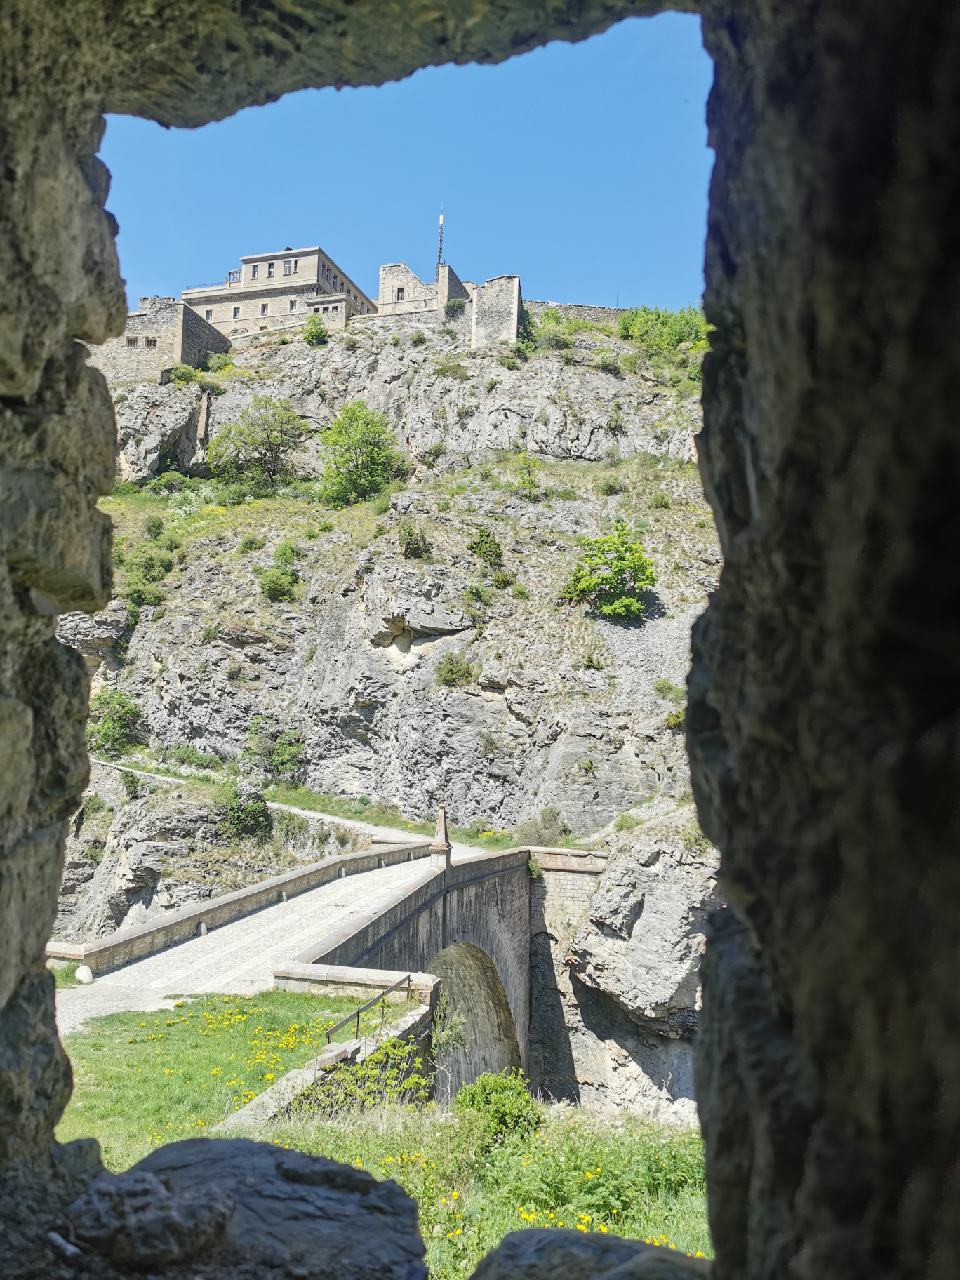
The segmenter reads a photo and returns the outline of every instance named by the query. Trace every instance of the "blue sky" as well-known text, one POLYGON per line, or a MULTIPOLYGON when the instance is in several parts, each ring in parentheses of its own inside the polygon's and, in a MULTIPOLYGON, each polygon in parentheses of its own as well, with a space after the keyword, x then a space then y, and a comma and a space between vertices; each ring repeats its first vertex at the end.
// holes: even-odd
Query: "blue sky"
POLYGON ((446 258, 464 279, 519 272, 528 298, 602 304, 679 306, 697 300, 701 294, 707 187, 711 163, 703 116, 711 73, 696 18, 667 14, 655 19, 631 19, 577 46, 557 43, 494 67, 448 67, 424 70, 405 81, 374 89, 304 91, 198 130, 169 130, 131 118, 111 117, 101 153, 114 177, 108 206, 120 222, 119 253, 132 307, 140 294, 177 294, 186 286, 219 282, 243 254, 319 243, 374 297, 379 263, 404 260, 420 275, 432 275, 436 253, 436 221, 441 202, 447 221, 446 258))

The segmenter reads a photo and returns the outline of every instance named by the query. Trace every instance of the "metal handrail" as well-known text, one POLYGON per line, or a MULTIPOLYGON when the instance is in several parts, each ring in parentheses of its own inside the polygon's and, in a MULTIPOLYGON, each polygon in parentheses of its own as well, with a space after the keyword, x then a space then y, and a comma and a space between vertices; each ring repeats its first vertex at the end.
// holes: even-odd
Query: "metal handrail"
POLYGON ((412 974, 409 973, 402 978, 328 1028, 326 1032, 326 1043, 330 1044, 334 1033, 353 1020, 356 1019, 356 1039, 360 1040, 360 1020, 362 1013, 380 1002, 385 1002, 387 996, 406 984, 407 988, 407 999, 410 997, 412 985, 412 974))

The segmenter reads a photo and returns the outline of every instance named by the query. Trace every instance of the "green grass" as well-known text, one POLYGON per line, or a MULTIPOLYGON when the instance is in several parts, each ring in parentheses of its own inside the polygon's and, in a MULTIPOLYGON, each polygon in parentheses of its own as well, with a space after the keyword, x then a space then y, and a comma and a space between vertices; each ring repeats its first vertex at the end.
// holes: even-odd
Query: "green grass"
POLYGON ((438 1114, 433 1108, 398 1107, 361 1113, 344 1113, 329 1121, 302 1121, 268 1129, 260 1137, 310 1153, 332 1158, 398 1181, 417 1201, 431 1280, 466 1280, 484 1254, 497 1245, 507 1232, 530 1227, 564 1227, 622 1235, 671 1245, 685 1252, 709 1254, 710 1244, 706 1220, 701 1142, 695 1133, 664 1130, 628 1117, 612 1125, 577 1110, 547 1118, 536 1134, 512 1137, 486 1154, 477 1144, 478 1131, 467 1116, 438 1114))
POLYGON ((56 989, 58 990, 77 986, 76 971, 80 965, 80 961, 47 960, 47 968, 53 973, 56 989))
MULTIPOLYGON (((64 1043, 74 1071, 74 1093, 56 1133, 61 1142, 92 1135, 100 1141, 107 1168, 125 1169, 162 1143, 201 1135, 260 1093, 288 1070, 302 1065, 324 1050, 326 1029, 359 1005, 353 998, 273 991, 252 997, 211 995, 180 1002, 171 1010, 114 1014, 94 1021, 85 1029, 67 1037, 64 1043)), ((363 1016, 362 1028, 379 1029, 382 1015, 376 1007, 363 1016)), ((353 1036, 352 1022, 333 1037, 340 1040, 353 1036)))

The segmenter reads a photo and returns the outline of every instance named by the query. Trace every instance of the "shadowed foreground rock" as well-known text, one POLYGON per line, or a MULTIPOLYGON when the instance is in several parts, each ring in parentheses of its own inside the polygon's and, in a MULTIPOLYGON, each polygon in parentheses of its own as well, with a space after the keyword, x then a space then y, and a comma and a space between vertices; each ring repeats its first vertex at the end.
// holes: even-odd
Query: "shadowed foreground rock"
POLYGON ((232 1274, 295 1277, 312 1280, 421 1280, 426 1274, 423 1264, 424 1247, 417 1230, 415 1203, 392 1181, 380 1182, 359 1169, 249 1141, 193 1139, 159 1149, 124 1175, 101 1174, 88 1193, 67 1209, 70 1236, 120 1269, 143 1271, 189 1262, 220 1263, 232 1274))
POLYGON ((550 1229, 518 1231, 507 1235, 499 1246, 485 1257, 474 1273, 472 1280, 577 1280, 688 1280, 710 1275, 710 1265, 707 1261, 613 1236, 581 1233, 575 1230, 550 1229))

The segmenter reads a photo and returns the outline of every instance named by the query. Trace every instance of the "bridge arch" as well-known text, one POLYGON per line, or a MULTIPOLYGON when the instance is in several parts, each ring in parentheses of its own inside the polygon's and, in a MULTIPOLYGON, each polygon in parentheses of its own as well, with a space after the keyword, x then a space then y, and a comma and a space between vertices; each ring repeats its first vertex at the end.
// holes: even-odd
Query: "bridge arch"
POLYGON ((484 1072, 495 1072, 522 1065, 516 1028, 507 995, 494 961, 487 952, 472 943, 456 942, 441 950, 429 965, 429 971, 441 979, 441 1004, 436 1024, 435 1048, 437 1071, 436 1081, 438 1098, 444 1102, 451 1101, 461 1084, 471 1081, 484 1072))

